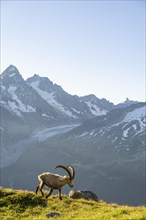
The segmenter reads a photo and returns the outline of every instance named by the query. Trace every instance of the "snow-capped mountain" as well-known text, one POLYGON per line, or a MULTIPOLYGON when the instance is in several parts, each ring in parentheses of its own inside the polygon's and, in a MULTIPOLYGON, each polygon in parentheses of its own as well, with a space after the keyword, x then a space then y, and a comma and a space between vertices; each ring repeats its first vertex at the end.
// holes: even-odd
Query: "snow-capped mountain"
POLYGON ((93 119, 85 121, 83 124, 74 130, 74 135, 76 131, 77 132, 77 136, 80 136, 88 138, 90 137, 92 140, 99 135, 100 136, 104 136, 105 133, 109 140, 110 137, 109 134, 110 131, 111 135, 112 133, 111 138, 115 135, 115 139, 120 138, 120 140, 126 140, 124 139, 132 136, 133 138, 136 136, 141 135, 141 133, 146 131, 146 104, 144 103, 139 103, 131 105, 125 108, 116 109, 111 111, 107 114, 105 116, 97 117, 93 119), (120 134, 116 136, 116 133, 120 134))
POLYGON ((127 100, 123 103, 116 105, 104 99, 98 99, 95 95, 90 95, 82 97, 70 95, 59 86, 50 81, 48 78, 35 75, 25 81, 15 66, 10 65, 1 75, 0 83, 1 91, 0 97, 1 117, 0 131, 1 131, 1 166, 2 185, 8 187, 28 189, 33 189, 36 182, 36 178, 39 173, 49 170, 57 164, 72 164, 76 170, 76 187, 87 190, 91 190, 98 194, 100 198, 121 203, 125 201, 130 204, 136 205, 145 203, 143 191, 145 184, 145 148, 146 144, 145 140, 146 132, 146 103, 140 103, 133 101, 127 100))
MULTIPOLYGON (((106 114, 107 110, 103 109, 101 105, 97 102, 92 104, 92 99, 90 99, 87 103, 84 99, 77 96, 73 96, 64 91, 61 87, 55 84, 54 84, 47 78, 34 75, 34 76, 28 79, 27 78, 27 83, 48 103, 55 109, 60 111, 60 112, 68 117, 73 118, 71 119, 77 121, 81 121, 81 122, 88 118, 88 119, 98 115, 106 114)), ((98 100, 96 97, 94 98, 98 100)))
MULTIPOLYGON (((76 121, 81 122, 86 119, 88 119, 98 115, 106 114, 107 110, 105 105, 105 110, 100 103, 99 99, 94 96, 94 101, 88 97, 88 101, 84 100, 84 97, 81 98, 77 96, 73 96, 64 91, 61 87, 55 84, 45 77, 41 77, 37 75, 35 75, 25 81, 20 74, 18 70, 15 66, 11 65, 1 74, 1 105, 7 110, 19 117, 23 118, 27 114, 25 113, 30 113, 32 118, 36 113, 37 117, 39 116, 43 121, 47 121, 52 124, 52 122, 57 123, 61 123, 61 120, 65 122, 72 122, 76 121), (98 101, 97 103, 96 98, 98 101)), ((106 99, 105 102, 110 103, 106 99)))
MULTIPOLYGON (((0 127, 2 135, 2 139, 1 142, 3 147, 2 151, 6 156, 8 151, 12 155, 14 151, 16 153, 13 159, 17 159, 18 143, 30 137, 35 136, 35 131, 36 133, 44 131, 53 127, 63 126, 67 127, 71 125, 73 127, 83 122, 84 120, 92 118, 96 115, 101 115, 107 112, 104 108, 97 103, 92 103, 92 105, 88 103, 81 98, 77 96, 73 96, 64 91, 61 87, 51 82, 48 78, 35 75, 25 81, 15 66, 11 65, 1 74, 0 84, 0 88, 1 92, 0 97, 1 119, 1 123, 0 127)), ((6 157, 2 156, 4 162, 6 157)), ((25 144, 24 148, 29 144, 25 144)), ((98 99, 95 96, 94 99, 98 99)), ((15 160, 10 160, 11 162, 15 160)), ((4 164, 9 164, 9 162, 4 164)))
POLYGON ((125 102, 118 105, 115 105, 105 99, 98 99, 95 95, 90 95, 82 97, 77 96, 73 96, 64 91, 60 86, 53 83, 46 77, 42 77, 35 75, 25 81, 20 74, 18 70, 15 66, 11 65, 1 74, 1 81, 0 79, 1 87, 1 97, 0 102, 2 107, 3 107, 14 115, 23 118, 27 115, 27 118, 30 113, 31 117, 36 116, 41 120, 47 122, 52 125, 52 123, 56 124, 61 122, 61 121, 65 123, 82 122, 87 119, 89 119, 99 115, 105 115, 114 108, 127 107, 135 102, 128 100, 125 102))
POLYGON ((50 126, 48 125, 54 123, 57 121, 61 123, 61 121, 65 120, 64 116, 62 115, 58 109, 55 109, 47 102, 30 86, 24 81, 22 77, 18 71, 17 68, 11 65, 2 73, 1 78, 1 104, 3 108, 4 108, 12 114, 19 117, 19 118, 25 120, 26 122, 29 117, 28 123, 31 117, 32 119, 32 123, 38 121, 38 124, 46 124, 46 126, 50 126))
POLYGON ((112 103, 103 98, 104 99, 100 99, 96 97, 96 96, 92 94, 92 95, 85 96, 81 97, 81 100, 85 102, 88 106, 89 107, 91 112, 96 116, 99 116, 107 114, 107 113, 115 108, 115 105, 112 103))

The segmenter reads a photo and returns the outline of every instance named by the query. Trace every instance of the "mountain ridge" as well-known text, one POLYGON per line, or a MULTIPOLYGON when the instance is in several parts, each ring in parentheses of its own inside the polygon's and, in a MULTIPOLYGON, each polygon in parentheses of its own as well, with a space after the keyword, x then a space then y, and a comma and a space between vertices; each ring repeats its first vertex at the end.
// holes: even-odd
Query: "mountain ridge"
MULTIPOLYGON (((33 75, 35 76, 30 77, 25 80, 24 80, 22 76, 18 70, 15 66, 11 64, 11 65, 8 66, 1 74, 1 78, 2 78, 6 75, 10 76, 8 77, 12 76, 10 77, 14 76, 14 73, 19 75, 23 80, 27 82, 28 81, 32 78, 34 77, 35 78, 45 79, 49 80, 51 84, 55 86, 65 92, 62 88, 62 87, 54 83, 50 80, 47 78, 49 77, 42 77, 36 74, 33 75)), ((85 97, 85 99, 89 97, 91 97, 98 100, 98 101, 105 102, 106 102, 106 101, 112 105, 114 105, 112 102, 108 101, 104 98, 100 99, 95 96, 96 95, 90 94, 89 95, 81 96, 80 97, 84 99, 85 97)), ((121 105, 125 103, 131 102, 132 105, 134 103, 138 101, 134 101, 130 100, 127 98, 125 99, 127 100, 122 103, 120 103, 114 106, 120 105, 119 104, 121 105)), ((80 96, 74 95, 75 96, 79 97, 80 96)))

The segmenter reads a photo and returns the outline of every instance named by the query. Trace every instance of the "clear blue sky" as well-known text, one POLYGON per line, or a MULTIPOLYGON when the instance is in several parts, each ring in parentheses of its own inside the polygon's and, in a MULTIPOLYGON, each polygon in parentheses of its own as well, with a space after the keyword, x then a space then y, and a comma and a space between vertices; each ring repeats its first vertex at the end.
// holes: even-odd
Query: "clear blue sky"
POLYGON ((35 74, 42 76, 46 76, 55 83, 60 85, 66 91, 71 94, 75 94, 81 96, 90 94, 94 94, 99 98, 105 98, 110 101, 116 103, 124 101, 127 97, 133 100, 145 101, 145 1, 141 0, 135 1, 127 1, 56 1, 3 1, 1 3, 1 72, 11 64, 15 65, 19 70, 23 77, 25 79, 35 74))

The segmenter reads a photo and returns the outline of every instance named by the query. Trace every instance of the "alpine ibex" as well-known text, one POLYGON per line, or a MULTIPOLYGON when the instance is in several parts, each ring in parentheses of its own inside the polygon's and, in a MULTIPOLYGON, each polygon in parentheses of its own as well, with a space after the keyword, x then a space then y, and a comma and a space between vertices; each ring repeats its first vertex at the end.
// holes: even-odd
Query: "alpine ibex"
POLYGON ((40 174, 38 177, 40 183, 36 188, 36 195, 39 189, 43 197, 44 195, 44 194, 42 190, 43 187, 46 186, 50 188, 51 188, 48 195, 45 197, 47 198, 52 194, 53 190, 58 190, 59 192, 59 199, 62 200, 61 193, 61 189, 64 185, 68 184, 71 187, 73 187, 73 181, 75 176, 75 172, 74 168, 70 165, 67 166, 59 165, 55 167, 55 169, 60 167, 67 171, 67 172, 69 176, 63 176, 56 174, 48 172, 40 174))

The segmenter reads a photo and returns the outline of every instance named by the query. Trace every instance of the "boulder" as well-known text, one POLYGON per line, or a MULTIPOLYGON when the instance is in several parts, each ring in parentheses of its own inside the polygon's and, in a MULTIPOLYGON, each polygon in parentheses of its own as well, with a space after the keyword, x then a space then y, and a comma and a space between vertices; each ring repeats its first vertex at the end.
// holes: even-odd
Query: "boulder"
POLYGON ((51 212, 45 215, 47 216, 45 217, 49 218, 53 218, 59 216, 60 216, 60 214, 56 212, 51 212))
POLYGON ((96 194, 90 191, 86 191, 76 190, 72 190, 70 191, 68 196, 70 197, 68 198, 78 199, 82 198, 87 200, 91 200, 98 201, 98 198, 96 194))

